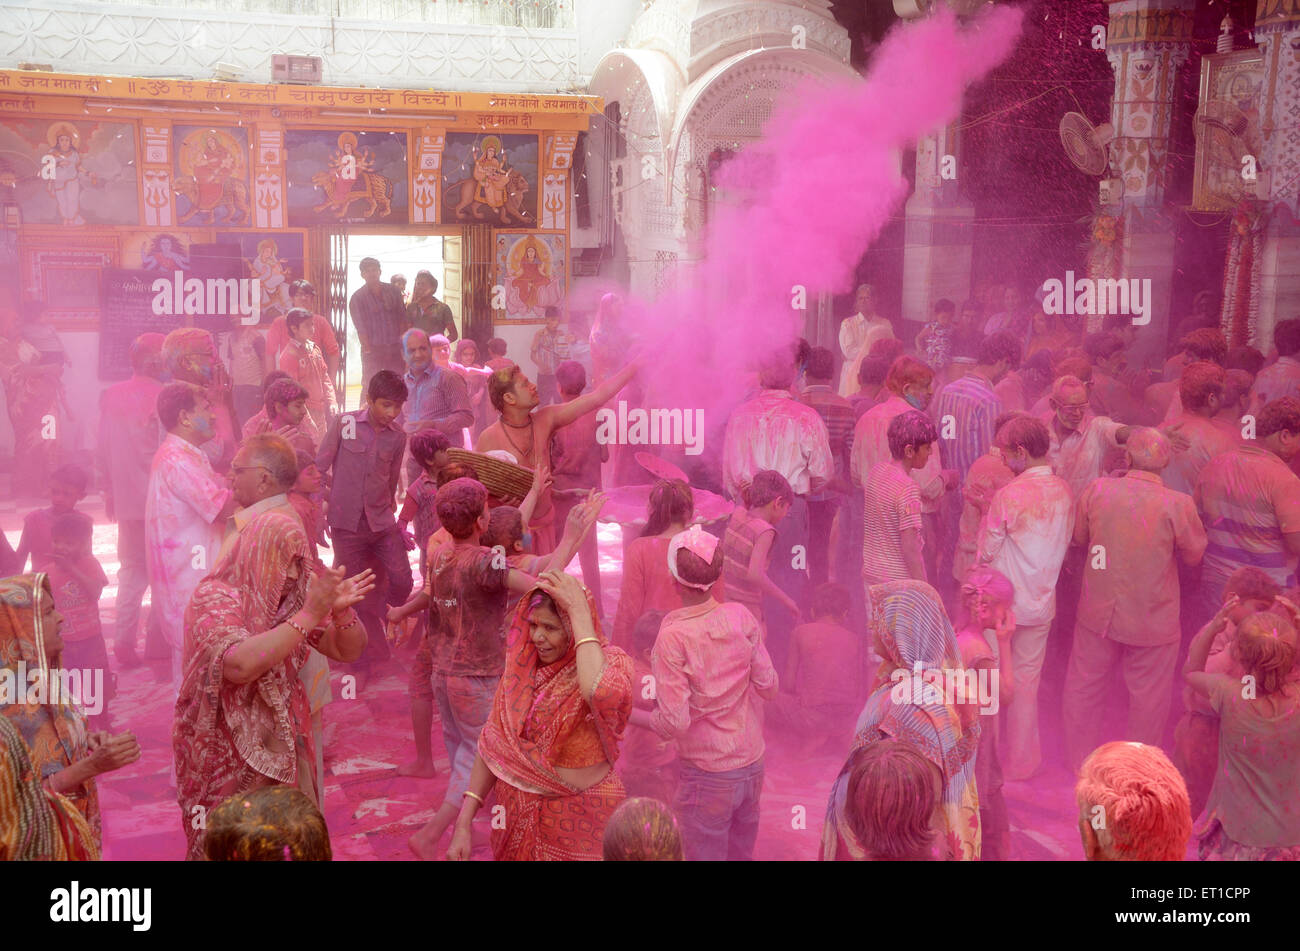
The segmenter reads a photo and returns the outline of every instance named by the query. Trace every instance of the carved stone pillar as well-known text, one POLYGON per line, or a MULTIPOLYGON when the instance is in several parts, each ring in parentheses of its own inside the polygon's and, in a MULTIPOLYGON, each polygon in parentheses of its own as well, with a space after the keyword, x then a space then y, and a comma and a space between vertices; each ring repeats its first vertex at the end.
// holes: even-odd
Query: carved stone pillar
POLYGON ((1116 77, 1111 116, 1115 139, 1111 146, 1112 165, 1123 183, 1123 278, 1151 280, 1150 323, 1139 329, 1138 357, 1162 356, 1170 320, 1170 304, 1174 277, 1175 217, 1165 208, 1168 168, 1167 161, 1177 73, 1189 56, 1195 0, 1109 0, 1107 56, 1116 77))
POLYGON ((1276 321, 1300 315, 1300 171, 1300 0, 1259 0, 1254 35, 1264 56, 1265 82, 1261 93, 1261 175, 1268 177, 1268 214, 1261 265, 1258 320, 1260 343, 1269 344, 1276 321))

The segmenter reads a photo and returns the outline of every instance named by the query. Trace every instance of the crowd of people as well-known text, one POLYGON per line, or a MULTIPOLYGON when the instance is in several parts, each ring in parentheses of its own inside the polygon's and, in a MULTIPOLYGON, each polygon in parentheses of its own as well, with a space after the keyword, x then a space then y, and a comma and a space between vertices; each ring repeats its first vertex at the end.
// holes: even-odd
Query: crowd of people
MULTIPOLYGON (((445 796, 409 843, 420 858, 468 859, 484 826, 495 859, 751 860, 759 830, 768 739, 776 733, 844 761, 822 786, 828 798, 819 856, 827 860, 1012 858, 1004 783, 1032 783, 1055 760, 1078 776, 1079 830, 1087 858, 1183 859, 1193 835, 1200 859, 1300 858, 1300 777, 1289 753, 1300 741, 1296 566, 1300 527, 1300 319, 1277 324, 1269 351, 1229 346, 1201 298, 1159 369, 1129 367, 1137 329, 1116 317, 1093 329, 1047 314, 1015 286, 960 304, 941 299, 917 333, 877 313, 872 288, 860 287, 833 350, 799 341, 773 349, 735 389, 722 443, 708 447, 688 480, 637 475, 626 453, 597 439, 595 412, 616 397, 638 399, 637 376, 653 372, 617 295, 604 297, 591 329, 551 312, 530 346, 536 381, 506 356, 505 341, 462 339, 430 273, 418 272, 409 301, 368 257, 350 306, 366 383, 360 408, 346 411, 336 381, 342 350, 305 280, 289 288, 294 307, 255 340, 219 339, 192 327, 133 341, 131 378, 104 391, 95 472, 70 462, 47 473, 49 505, 27 514, 17 551, 1 552, 0 661, 5 671, 98 671, 110 687, 90 721, 73 696, 0 705, 0 857, 94 858, 102 848, 94 776, 131 765, 142 751, 111 688, 114 670, 150 663, 174 689, 173 762, 178 815, 192 859, 329 858, 322 731, 334 668, 363 689, 379 670, 399 663, 408 679, 414 758, 399 773, 432 778, 435 712, 450 766, 445 796), (617 607, 606 613, 595 532, 610 487, 651 482, 639 537, 625 531, 617 607), (91 551, 91 519, 76 507, 97 483, 117 529, 119 567, 111 662, 97 604, 108 579, 91 551), (696 493, 712 488, 731 501, 730 516, 705 523, 696 493)), ((41 377, 8 369, 20 403, 41 377)))

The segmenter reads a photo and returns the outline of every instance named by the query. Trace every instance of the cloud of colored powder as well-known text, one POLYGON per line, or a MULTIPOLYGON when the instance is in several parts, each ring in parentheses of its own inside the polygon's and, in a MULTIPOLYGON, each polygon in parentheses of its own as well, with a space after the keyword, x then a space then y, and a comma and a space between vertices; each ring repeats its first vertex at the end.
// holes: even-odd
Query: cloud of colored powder
POLYGON ((803 314, 792 306, 796 287, 806 288, 809 308, 818 292, 842 293, 850 289, 858 260, 907 196, 908 183, 899 170, 899 155, 925 134, 955 119, 960 113, 963 91, 1008 57, 1020 35, 1022 12, 1013 7, 991 7, 964 24, 946 10, 919 22, 899 24, 883 40, 864 79, 808 84, 792 90, 776 104, 762 140, 748 144, 720 173, 720 189, 744 201, 715 205, 705 240, 707 258, 680 275, 677 287, 648 306, 628 308, 638 335, 647 343, 647 365, 643 377, 649 404, 704 408, 712 426, 720 424, 747 380, 746 371, 758 357, 802 334, 803 314))

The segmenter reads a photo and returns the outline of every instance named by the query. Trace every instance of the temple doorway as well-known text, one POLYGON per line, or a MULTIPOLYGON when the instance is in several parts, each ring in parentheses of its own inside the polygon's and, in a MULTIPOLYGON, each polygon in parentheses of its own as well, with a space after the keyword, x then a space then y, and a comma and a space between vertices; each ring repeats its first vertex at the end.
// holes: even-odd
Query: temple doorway
POLYGON ((331 321, 344 352, 340 383, 346 392, 346 409, 359 407, 363 385, 359 341, 346 306, 352 295, 364 285, 359 266, 363 258, 372 257, 380 261, 382 281, 391 283, 394 276, 405 277, 404 299, 409 303, 417 271, 428 270, 438 282, 436 296, 449 304, 460 326, 460 272, 458 251, 459 237, 434 234, 350 234, 330 235, 329 300, 331 321))

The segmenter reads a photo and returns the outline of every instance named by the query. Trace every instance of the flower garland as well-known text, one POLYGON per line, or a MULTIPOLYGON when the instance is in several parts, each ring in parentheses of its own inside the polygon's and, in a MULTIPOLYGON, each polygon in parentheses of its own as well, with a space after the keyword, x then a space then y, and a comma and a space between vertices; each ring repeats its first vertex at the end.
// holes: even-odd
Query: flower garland
MULTIPOLYGON (((1086 265, 1088 277, 1093 280, 1118 278, 1122 276, 1123 252, 1122 238, 1123 232, 1123 222, 1120 217, 1096 211, 1080 221, 1089 225, 1090 239, 1080 247, 1086 254, 1086 265)), ((1099 333, 1104 316, 1093 315, 1087 318, 1087 333, 1099 333)))
POLYGON ((1244 201, 1233 211, 1224 277, 1221 327, 1231 347, 1251 345, 1259 348, 1263 335, 1259 323, 1259 296, 1265 217, 1262 207, 1255 201, 1244 201))

